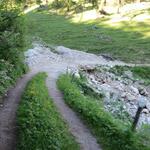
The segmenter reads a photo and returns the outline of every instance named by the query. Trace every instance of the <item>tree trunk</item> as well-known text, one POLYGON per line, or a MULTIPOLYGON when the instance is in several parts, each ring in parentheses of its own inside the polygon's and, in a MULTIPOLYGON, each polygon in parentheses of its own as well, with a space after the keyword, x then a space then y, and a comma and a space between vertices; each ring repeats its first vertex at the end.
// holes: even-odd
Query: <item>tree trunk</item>
POLYGON ((106 0, 101 0, 99 7, 99 11, 103 11, 103 9, 106 3, 106 0))
POLYGON ((120 13, 120 9, 124 4, 124 0, 118 0, 118 8, 117 13, 120 13))

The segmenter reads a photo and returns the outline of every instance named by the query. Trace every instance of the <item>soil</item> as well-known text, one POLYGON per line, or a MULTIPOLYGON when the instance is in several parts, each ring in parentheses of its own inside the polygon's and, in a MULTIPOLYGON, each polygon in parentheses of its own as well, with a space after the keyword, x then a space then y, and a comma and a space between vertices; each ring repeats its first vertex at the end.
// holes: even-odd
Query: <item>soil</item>
POLYGON ((28 81, 31 79, 34 74, 35 73, 28 73, 28 74, 23 76, 22 78, 18 80, 15 86, 16 87, 11 88, 8 92, 8 93, 7 97, 5 97, 3 105, 1 105, 0 110, 0 150, 15 150, 16 145, 17 133, 16 115, 17 110, 20 100, 20 98, 28 81))

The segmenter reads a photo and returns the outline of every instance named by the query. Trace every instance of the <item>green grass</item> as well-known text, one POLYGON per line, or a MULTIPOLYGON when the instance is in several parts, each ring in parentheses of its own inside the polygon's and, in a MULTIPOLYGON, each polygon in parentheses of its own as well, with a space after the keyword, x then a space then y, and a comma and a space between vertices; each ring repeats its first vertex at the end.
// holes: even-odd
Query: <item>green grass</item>
POLYGON ((67 17, 50 13, 48 11, 38 12, 34 11, 26 15, 27 20, 28 32, 28 37, 31 42, 31 37, 39 37, 45 42, 49 44, 56 45, 63 45, 67 47, 76 49, 89 52, 98 54, 103 53, 110 53, 113 57, 127 62, 142 63, 150 63, 150 32, 149 28, 150 24, 148 19, 143 22, 129 21, 124 21, 115 23, 111 22, 107 22, 110 20, 103 18, 104 19, 91 20, 83 22, 82 20, 79 22, 75 21, 71 18, 67 18, 67 17))
POLYGON ((143 84, 149 85, 150 83, 150 67, 141 67, 135 66, 137 67, 133 67, 123 66, 125 67, 120 66, 116 66, 112 68, 109 70, 117 74, 118 75, 123 75, 124 71, 126 71, 130 70, 133 74, 133 76, 137 79, 142 80, 146 83, 143 84))
POLYGON ((17 147, 18 150, 79 150, 79 146, 78 145, 74 140, 73 136, 69 133, 66 125, 60 116, 55 107, 53 103, 51 98, 49 98, 48 91, 45 84, 46 74, 44 73, 40 73, 34 77, 28 84, 24 93, 22 97, 22 100, 18 110, 17 116, 18 118, 18 125, 19 135, 18 139, 19 141, 17 147))
POLYGON ((148 150, 150 149, 150 145, 145 144, 143 141, 141 143, 141 137, 135 133, 131 132, 130 128, 132 127, 119 120, 114 118, 110 113, 105 111, 102 105, 96 100, 92 97, 87 96, 81 93, 81 92, 77 85, 73 82, 72 81, 70 76, 68 75, 63 75, 59 78, 58 83, 58 85, 59 89, 63 92, 66 103, 78 113, 81 117, 88 125, 93 133, 94 134, 96 135, 98 142, 102 145, 104 150, 148 150))

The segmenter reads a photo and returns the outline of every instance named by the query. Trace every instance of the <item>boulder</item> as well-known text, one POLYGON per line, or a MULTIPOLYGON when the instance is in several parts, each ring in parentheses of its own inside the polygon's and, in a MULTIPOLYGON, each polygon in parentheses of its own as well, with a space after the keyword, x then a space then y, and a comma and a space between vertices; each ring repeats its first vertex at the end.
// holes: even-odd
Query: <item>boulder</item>
POLYGON ((75 78, 80 78, 80 76, 79 72, 76 72, 73 74, 75 78))
POLYGON ((132 92, 137 95, 139 94, 139 90, 135 87, 134 86, 130 86, 130 88, 131 92, 132 92))
POLYGON ((137 100, 136 99, 136 97, 130 93, 126 93, 126 100, 131 101, 137 100))
POLYGON ((148 114, 149 112, 149 110, 145 108, 144 108, 142 112, 143 113, 148 114))
POLYGON ((146 89, 142 87, 139 87, 139 93, 144 96, 148 96, 148 93, 146 89))

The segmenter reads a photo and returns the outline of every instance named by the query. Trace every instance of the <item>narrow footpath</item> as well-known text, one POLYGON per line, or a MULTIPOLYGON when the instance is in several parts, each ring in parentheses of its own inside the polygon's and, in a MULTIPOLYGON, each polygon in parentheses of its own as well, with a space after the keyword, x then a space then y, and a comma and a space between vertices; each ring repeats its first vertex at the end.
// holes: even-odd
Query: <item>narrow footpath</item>
POLYGON ((54 102, 63 118, 67 123, 69 127, 69 130, 75 138, 77 142, 78 143, 79 143, 81 150, 101 150, 100 146, 98 145, 96 140, 92 135, 89 130, 83 123, 79 118, 73 111, 73 110, 66 105, 63 99, 63 96, 61 92, 57 89, 56 80, 55 76, 52 76, 50 73, 47 79, 47 88, 48 86, 50 96, 53 98, 54 102))
POLYGON ((25 75, 20 79, 19 79, 14 87, 8 91, 7 97, 4 98, 4 102, 2 106, 1 104, 0 111, 0 150, 15 150, 17 136, 17 132, 16 115, 17 110, 20 100, 22 94, 25 88, 27 83, 35 74, 33 73, 29 73, 25 75))

